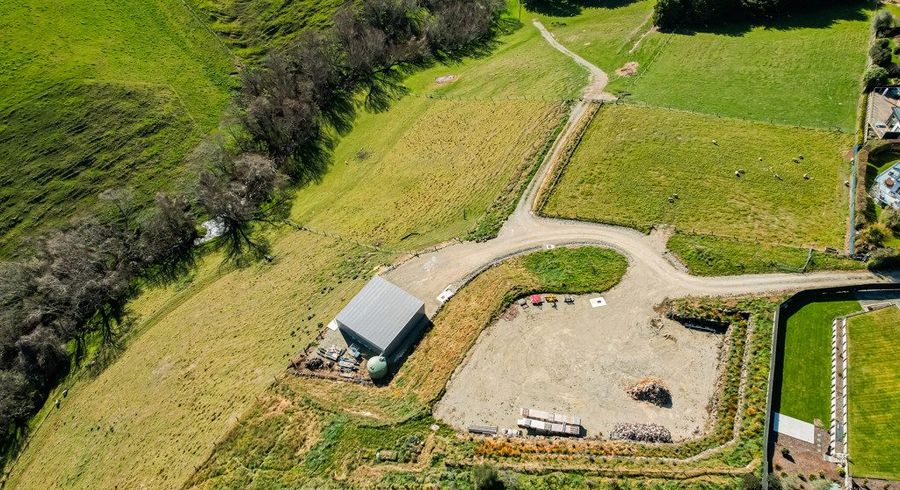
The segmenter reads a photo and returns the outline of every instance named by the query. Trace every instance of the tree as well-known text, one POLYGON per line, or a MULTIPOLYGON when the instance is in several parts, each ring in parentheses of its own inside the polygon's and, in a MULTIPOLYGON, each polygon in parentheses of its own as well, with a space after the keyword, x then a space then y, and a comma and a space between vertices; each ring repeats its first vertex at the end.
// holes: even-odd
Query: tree
POLYGON ((876 87, 887 83, 889 75, 886 69, 880 66, 870 66, 864 74, 864 83, 866 90, 871 90, 876 87))
POLYGON ((890 235, 890 231, 883 223, 873 223, 857 234, 856 242, 858 247, 862 249, 871 251, 883 247, 885 240, 890 235))
POLYGON ((194 264, 195 254, 194 244, 198 234, 195 224, 195 218, 186 199, 182 197, 171 198, 163 193, 156 196, 153 214, 142 222, 138 251, 139 261, 144 268, 150 271, 150 275, 165 279, 172 279, 184 272, 194 264))
POLYGON ((884 67, 889 67, 892 63, 892 54, 889 47, 885 46, 878 42, 876 42, 870 47, 869 54, 873 64, 884 67))
POLYGON ((890 229, 895 235, 900 234, 900 211, 892 207, 889 207, 883 211, 882 215, 882 219, 886 227, 890 229))
POLYGON ((892 14, 886 10, 880 10, 873 19, 873 27, 876 37, 884 37, 890 34, 894 27, 895 21, 892 14))
POLYGON ((483 42, 492 34, 494 25, 503 7, 503 3, 495 0, 468 1, 458 0, 430 0, 429 5, 434 17, 428 28, 428 39, 432 50, 437 53, 452 58, 458 58, 474 45, 483 42))
POLYGON ((21 337, 16 344, 19 351, 19 365, 21 370, 30 382, 34 386, 42 393, 46 393, 62 379, 69 369, 69 357, 59 338, 51 329, 41 326, 27 335, 21 337))
POLYGON ((1 370, 0 375, 0 432, 4 437, 8 437, 14 428, 24 423, 34 411, 34 394, 22 373, 16 370, 1 370))
POLYGON ((277 170, 272 161, 259 155, 246 154, 200 173, 199 196, 200 204, 210 216, 223 221, 224 231, 221 240, 225 250, 227 260, 241 264, 246 258, 260 258, 268 252, 268 244, 264 238, 255 236, 253 227, 256 222, 272 222, 283 217, 287 209, 288 201, 284 191, 285 178, 277 170))
POLYGON ((53 329, 62 339, 74 339, 78 348, 76 355, 81 356, 84 335, 95 328, 100 330, 104 342, 111 343, 115 340, 117 326, 121 325, 126 300, 134 290, 132 282, 136 264, 132 258, 118 226, 102 224, 92 219, 77 223, 68 229, 55 231, 41 241, 39 252, 40 259, 47 263, 46 270, 37 280, 42 309, 42 322, 53 329))

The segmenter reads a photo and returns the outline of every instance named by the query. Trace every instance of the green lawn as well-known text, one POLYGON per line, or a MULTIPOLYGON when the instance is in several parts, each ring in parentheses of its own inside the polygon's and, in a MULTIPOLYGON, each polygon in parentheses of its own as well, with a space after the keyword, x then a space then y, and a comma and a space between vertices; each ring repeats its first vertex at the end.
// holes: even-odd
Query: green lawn
POLYGON ((900 342, 900 309, 892 307, 851 318, 848 324, 848 417, 849 450, 851 465, 851 474, 855 477, 870 477, 900 480, 900 435, 897 429, 900 425, 900 360, 897 353, 900 342))
POLYGON ((787 319, 785 331, 781 332, 784 347, 783 356, 783 366, 781 372, 781 391, 775 403, 775 410, 786 415, 812 423, 817 419, 821 420, 825 427, 830 427, 832 358, 831 353, 832 329, 832 319, 862 310, 858 301, 813 302, 803 307, 787 319))
POLYGON ((872 13, 864 2, 813 9, 809 13, 792 15, 785 20, 761 26, 738 24, 702 32, 650 33, 633 53, 634 42, 651 27, 644 23, 653 5, 651 1, 638 1, 615 8, 585 8, 575 17, 546 18, 551 29, 565 45, 607 71, 612 78, 609 91, 629 92, 634 99, 656 106, 676 108, 761 121, 853 131, 861 77, 865 67, 872 13), (636 61, 640 65, 636 77, 615 77, 613 72, 627 61, 636 61))
POLYGON ((842 183, 848 176, 849 167, 842 154, 852 142, 849 136, 837 133, 750 122, 664 109, 654 109, 628 105, 606 105, 595 117, 543 210, 546 215, 611 223, 647 230, 656 223, 673 225, 683 232, 738 239, 751 247, 758 243, 799 247, 814 245, 843 249, 847 215, 847 190, 842 183), (746 172, 739 177, 734 176, 740 168, 746 172))
POLYGON ((179 0, 127 0, 112 2, 93 0, 63 0, 51 3, 31 0, 0 3, 0 151, 0 181, 4 183, 2 192, 0 252, 9 253, 17 241, 42 226, 52 225, 86 208, 100 191, 111 185, 133 187, 140 199, 149 200, 157 190, 167 188, 182 172, 182 159, 205 135, 216 129, 231 95, 233 63, 228 51, 179 0))

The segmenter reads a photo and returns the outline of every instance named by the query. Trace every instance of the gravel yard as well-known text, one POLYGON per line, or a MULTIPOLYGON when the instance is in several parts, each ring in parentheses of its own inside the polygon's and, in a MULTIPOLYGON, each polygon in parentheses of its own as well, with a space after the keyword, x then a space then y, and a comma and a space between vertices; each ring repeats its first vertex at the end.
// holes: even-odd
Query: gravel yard
POLYGON ((702 431, 709 419, 707 407, 714 391, 724 336, 691 330, 657 315, 650 305, 635 307, 633 287, 623 284, 602 295, 608 306, 592 308, 589 300, 600 295, 576 296, 574 305, 559 303, 558 308, 513 305, 499 320, 485 330, 449 383, 445 394, 435 407, 435 415, 460 428, 479 423, 514 428, 521 406, 581 416, 588 436, 607 436, 616 423, 653 423, 669 428, 675 441, 690 438, 702 431), (631 399, 625 390, 647 375, 661 379, 672 393, 672 407, 664 408, 631 399))

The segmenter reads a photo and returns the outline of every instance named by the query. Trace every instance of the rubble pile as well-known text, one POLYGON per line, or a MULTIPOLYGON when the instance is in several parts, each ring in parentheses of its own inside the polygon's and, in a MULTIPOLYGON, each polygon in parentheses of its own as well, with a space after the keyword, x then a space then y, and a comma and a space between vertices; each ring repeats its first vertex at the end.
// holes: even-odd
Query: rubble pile
POLYGON ((653 424, 622 423, 615 425, 610 435, 610 439, 615 440, 624 440, 640 442, 657 443, 672 443, 672 437, 670 431, 661 425, 653 424))
POLYGON ((313 357, 307 359, 304 364, 305 368, 309 370, 317 370, 323 368, 324 364, 323 360, 317 357, 313 357))
POLYGON ((666 407, 671 406, 672 402, 671 394, 669 390, 659 378, 644 378, 626 391, 632 398, 639 401, 643 401, 651 403, 657 406, 666 407))

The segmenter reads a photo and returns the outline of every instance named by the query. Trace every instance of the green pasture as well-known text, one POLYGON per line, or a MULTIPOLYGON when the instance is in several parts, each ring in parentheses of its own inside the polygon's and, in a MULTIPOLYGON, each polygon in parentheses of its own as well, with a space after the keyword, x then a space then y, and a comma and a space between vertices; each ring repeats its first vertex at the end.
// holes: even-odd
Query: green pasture
POLYGON ((269 51, 286 45, 304 31, 329 25, 334 12, 346 0, 188 0, 190 6, 224 42, 228 44, 235 53, 246 59, 258 59, 269 51))
POLYGON ((528 17, 539 19, 555 36, 565 46, 604 70, 614 79, 614 71, 626 62, 653 51, 651 47, 659 44, 659 36, 643 36, 653 26, 651 18, 655 0, 640 0, 636 1, 616 1, 592 2, 596 5, 587 6, 587 2, 525 2, 531 5, 531 10, 527 13, 528 17))
POLYGON ((158 191, 173 188, 175 182, 185 174, 181 160, 197 139, 183 136, 196 133, 196 125, 176 95, 167 87, 130 86, 118 83, 85 82, 81 83, 60 83, 41 95, 13 107, 0 108, 0 251, 3 255, 15 255, 17 245, 31 233, 59 224, 97 201, 97 194, 104 189, 127 184, 136 200, 141 203, 150 202, 158 191))
POLYGON ((798 247, 810 246, 843 248, 847 216, 847 189, 844 184, 850 170, 844 154, 851 142, 850 137, 839 133, 794 128, 670 110, 613 104, 599 110, 542 211, 549 216, 604 222, 647 230, 655 224, 673 225, 682 232, 736 239, 752 247, 757 243, 798 247))
POLYGON ((811 423, 817 419, 822 421, 825 428, 830 427, 831 394, 831 377, 832 369, 831 356, 832 324, 834 319, 861 310, 858 300, 844 301, 816 302, 803 306, 786 320, 786 329, 781 333, 783 345, 783 362, 781 372, 775 374, 780 376, 780 393, 776 395, 775 410, 791 417, 811 423))
POLYGON ((900 436, 897 431, 900 421, 900 358, 896 355, 900 341, 900 309, 891 307, 851 318, 848 323, 848 418, 849 452, 851 464, 851 474, 855 477, 867 477, 900 480, 900 436))
POLYGON ((24 237, 43 227, 56 224, 87 208, 101 191, 110 186, 132 187, 140 201, 150 201, 157 190, 169 189, 183 172, 182 159, 203 137, 215 129, 230 98, 232 59, 225 47, 177 0, 103 2, 95 0, 65 0, 51 3, 27 0, 0 4, 0 114, 0 210, 0 253, 9 254, 24 237))
POLYGON ((865 68, 872 12, 866 2, 856 2, 814 9, 779 20, 756 24, 735 24, 694 32, 676 31, 672 33, 648 32, 653 1, 601 2, 601 6, 570 9, 572 15, 541 16, 545 23, 566 46, 604 69, 612 77, 608 91, 630 94, 629 98, 655 106, 675 108, 765 122, 853 131, 862 75, 865 68), (630 60, 639 64, 637 76, 619 77, 613 72, 630 60))
POLYGON ((752 274, 775 272, 797 273, 824 270, 856 270, 865 269, 866 263, 841 256, 814 250, 808 264, 809 253, 808 249, 759 243, 749 243, 741 240, 712 236, 675 233, 667 243, 667 248, 675 254, 688 268, 692 274, 710 276, 752 274))

